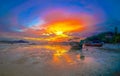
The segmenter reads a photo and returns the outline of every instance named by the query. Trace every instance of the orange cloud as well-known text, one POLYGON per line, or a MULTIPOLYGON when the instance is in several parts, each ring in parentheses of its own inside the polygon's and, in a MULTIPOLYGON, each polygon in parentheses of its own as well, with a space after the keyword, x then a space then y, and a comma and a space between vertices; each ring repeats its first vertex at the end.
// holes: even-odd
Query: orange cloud
POLYGON ((25 32, 27 32, 33 34, 38 35, 39 39, 40 37, 45 39, 49 41, 51 40, 52 41, 58 41, 65 40, 62 38, 70 38, 70 34, 77 33, 79 32, 82 33, 85 31, 95 31, 95 27, 92 26, 98 23, 96 22, 98 22, 96 18, 88 13, 69 13, 63 10, 56 10, 54 11, 47 11, 47 13, 45 13, 42 17, 43 21, 44 19, 44 24, 42 25, 32 26, 32 27, 25 30, 25 32), (41 29, 38 29, 39 27, 41 29), (33 27, 34 29, 32 29, 33 27), (35 29, 36 27, 37 29, 35 29))

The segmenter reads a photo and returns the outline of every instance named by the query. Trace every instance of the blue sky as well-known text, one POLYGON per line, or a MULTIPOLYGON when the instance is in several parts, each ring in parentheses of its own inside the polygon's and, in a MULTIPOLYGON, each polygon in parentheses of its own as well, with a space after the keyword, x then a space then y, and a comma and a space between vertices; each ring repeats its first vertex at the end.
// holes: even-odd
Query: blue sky
MULTIPOLYGON (((77 13, 81 13, 83 12, 88 13, 95 16, 95 15, 99 16, 99 20, 102 20, 95 25, 98 26, 102 28, 104 28, 103 31, 108 30, 113 30, 114 25, 115 26, 118 26, 120 31, 120 24, 119 26, 120 18, 120 0, 0 0, 0 32, 17 32, 21 32, 20 29, 30 27, 40 23, 41 21, 38 20, 42 20, 43 15, 47 10, 54 9, 63 9, 69 11, 67 12, 77 13)), ((100 31, 102 31, 102 29, 97 30, 100 31)))

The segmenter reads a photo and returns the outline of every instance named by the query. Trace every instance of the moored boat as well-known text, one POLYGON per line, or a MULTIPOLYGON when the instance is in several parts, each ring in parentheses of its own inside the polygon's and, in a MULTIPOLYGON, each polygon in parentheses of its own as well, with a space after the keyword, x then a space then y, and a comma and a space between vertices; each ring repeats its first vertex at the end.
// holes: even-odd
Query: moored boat
POLYGON ((83 43, 86 45, 84 46, 89 46, 102 47, 103 46, 103 42, 97 41, 92 41, 90 42, 83 43))

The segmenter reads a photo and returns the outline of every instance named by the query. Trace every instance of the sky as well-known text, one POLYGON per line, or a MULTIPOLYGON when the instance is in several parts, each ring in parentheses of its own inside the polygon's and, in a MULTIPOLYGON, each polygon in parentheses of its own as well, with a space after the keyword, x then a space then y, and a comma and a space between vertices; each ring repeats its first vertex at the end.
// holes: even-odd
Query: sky
POLYGON ((120 6, 120 0, 0 0, 0 35, 1 37, 4 36, 29 37, 34 37, 36 38, 43 37, 41 38, 48 37, 48 35, 53 36, 54 34, 56 35, 60 35, 65 36, 66 34, 72 36, 76 36, 85 37, 96 34, 97 33, 105 31, 113 31, 115 26, 116 26, 119 28, 119 32, 120 30, 120 6))

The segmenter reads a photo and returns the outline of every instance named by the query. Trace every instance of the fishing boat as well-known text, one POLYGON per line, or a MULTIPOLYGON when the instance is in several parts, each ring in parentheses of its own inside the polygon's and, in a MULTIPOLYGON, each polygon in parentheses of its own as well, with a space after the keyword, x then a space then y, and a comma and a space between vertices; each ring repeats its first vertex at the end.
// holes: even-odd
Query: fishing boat
POLYGON ((87 46, 90 46, 101 47, 103 46, 103 42, 97 41, 92 41, 84 43, 86 47, 87 46))

